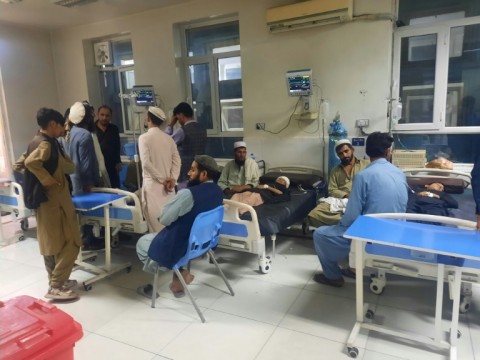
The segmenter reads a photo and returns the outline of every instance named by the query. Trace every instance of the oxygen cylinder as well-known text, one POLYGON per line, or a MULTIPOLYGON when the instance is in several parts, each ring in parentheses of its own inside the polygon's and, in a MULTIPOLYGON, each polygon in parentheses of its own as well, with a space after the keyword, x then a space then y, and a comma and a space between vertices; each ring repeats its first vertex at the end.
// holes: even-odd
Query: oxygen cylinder
POLYGON ((338 112, 330 125, 329 132, 329 149, 328 154, 329 152, 328 167, 328 173, 330 174, 331 169, 340 163, 340 159, 337 156, 335 150, 335 142, 342 139, 346 139, 348 135, 347 131, 344 127, 340 120, 340 116, 338 112))

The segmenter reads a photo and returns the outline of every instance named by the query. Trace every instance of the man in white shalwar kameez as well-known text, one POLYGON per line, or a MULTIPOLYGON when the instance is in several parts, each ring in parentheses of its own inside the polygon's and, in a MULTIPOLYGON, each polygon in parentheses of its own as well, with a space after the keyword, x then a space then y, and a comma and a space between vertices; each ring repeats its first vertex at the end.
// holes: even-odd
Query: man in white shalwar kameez
POLYGON ((149 107, 146 120, 147 132, 143 134, 139 137, 139 153, 142 166, 143 175, 142 196, 142 209, 148 225, 148 232, 159 232, 164 227, 158 220, 164 207, 175 195, 174 188, 180 172, 181 162, 177 147, 173 139, 159 128, 166 118, 165 114, 162 109, 155 107, 149 107))

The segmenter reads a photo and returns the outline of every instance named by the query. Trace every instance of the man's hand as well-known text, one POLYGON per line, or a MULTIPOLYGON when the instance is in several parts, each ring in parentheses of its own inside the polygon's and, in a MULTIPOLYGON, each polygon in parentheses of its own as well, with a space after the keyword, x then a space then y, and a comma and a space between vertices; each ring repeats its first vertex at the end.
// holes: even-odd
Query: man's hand
POLYGON ((476 229, 479 230, 480 230, 480 215, 477 215, 477 225, 476 229))
POLYGON ((176 124, 178 120, 177 116, 176 115, 172 115, 170 121, 169 125, 172 127, 174 127, 176 124))
POLYGON ((171 178, 166 178, 163 183, 164 186, 167 191, 168 192, 172 192, 174 191, 176 182, 175 179, 171 178))
POLYGON ((92 185, 86 185, 84 186, 83 187, 83 192, 86 193, 90 193, 93 187, 92 185))

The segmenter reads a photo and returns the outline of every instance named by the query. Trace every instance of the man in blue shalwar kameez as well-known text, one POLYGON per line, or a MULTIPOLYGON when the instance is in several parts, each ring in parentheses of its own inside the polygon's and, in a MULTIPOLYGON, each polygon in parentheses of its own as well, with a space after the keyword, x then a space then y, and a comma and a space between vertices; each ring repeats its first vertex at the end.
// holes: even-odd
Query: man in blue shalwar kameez
POLYGON ((391 149, 393 138, 386 133, 374 132, 367 137, 366 144, 366 152, 372 162, 354 178, 352 189, 345 213, 338 225, 318 228, 313 235, 315 248, 324 272, 314 275, 314 280, 319 283, 337 287, 341 287, 344 282, 341 270, 338 265, 338 261, 345 259, 349 256, 351 240, 343 237, 344 233, 357 217, 361 215, 380 213, 400 213, 405 212, 408 198, 408 187, 405 176, 401 170, 390 163, 391 149))

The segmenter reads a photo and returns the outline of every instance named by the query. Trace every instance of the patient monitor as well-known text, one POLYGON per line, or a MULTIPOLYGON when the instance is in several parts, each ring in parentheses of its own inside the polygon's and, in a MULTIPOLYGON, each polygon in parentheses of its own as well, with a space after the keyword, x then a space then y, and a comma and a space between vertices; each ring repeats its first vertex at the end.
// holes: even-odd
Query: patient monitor
POLYGON ((154 106, 156 105, 154 89, 153 86, 149 85, 139 85, 137 86, 133 86, 132 92, 135 99, 135 105, 138 106, 154 106))
POLYGON ((287 87, 289 97, 290 96, 310 96, 312 92, 312 71, 309 69, 302 70, 294 70, 286 72, 287 87))

